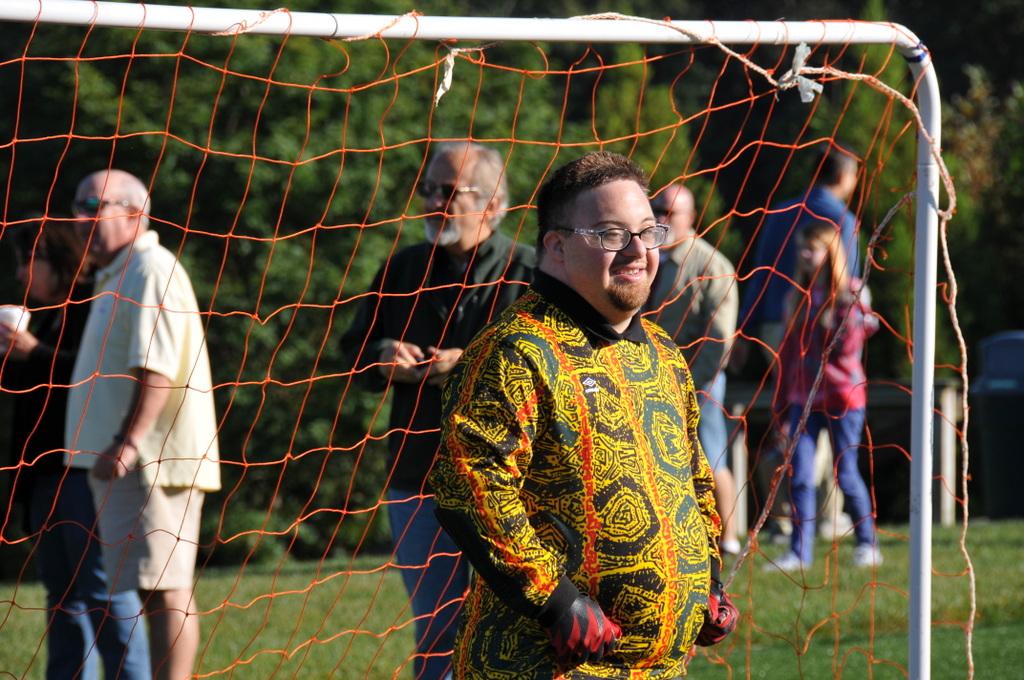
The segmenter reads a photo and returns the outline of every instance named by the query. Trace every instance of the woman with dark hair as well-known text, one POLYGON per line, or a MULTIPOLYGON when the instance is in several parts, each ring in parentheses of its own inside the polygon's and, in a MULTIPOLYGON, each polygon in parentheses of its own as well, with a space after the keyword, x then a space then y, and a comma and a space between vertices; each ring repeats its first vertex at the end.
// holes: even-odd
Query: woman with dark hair
POLYGON ((30 534, 36 538, 35 553, 38 572, 47 592, 48 640, 47 678, 98 678, 93 651, 98 650, 107 678, 149 678, 148 646, 141 622, 141 602, 135 590, 109 594, 95 527, 96 519, 86 470, 65 467, 64 432, 68 384, 88 312, 91 287, 86 250, 74 222, 40 219, 11 230, 18 264, 17 276, 24 286, 28 304, 33 306, 29 329, 19 330, 14 326, 0 321, 0 378, 5 389, 15 391, 11 440, 11 463, 16 467, 13 496, 24 507, 30 534))

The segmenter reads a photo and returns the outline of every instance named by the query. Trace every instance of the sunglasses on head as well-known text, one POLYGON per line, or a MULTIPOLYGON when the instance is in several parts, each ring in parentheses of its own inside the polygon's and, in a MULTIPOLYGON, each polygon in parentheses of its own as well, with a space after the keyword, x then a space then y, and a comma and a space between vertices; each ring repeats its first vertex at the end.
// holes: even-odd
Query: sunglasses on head
POLYGON ((115 205, 125 207, 131 207, 132 205, 130 201, 124 199, 118 200, 113 200, 101 199, 96 196, 89 196, 89 197, 74 200, 72 204, 72 209, 74 213, 81 214, 96 214, 106 206, 115 205))
POLYGON ((670 206, 663 202, 651 202, 650 205, 652 212, 656 215, 666 215, 671 214, 672 210, 670 206))
POLYGON ((443 183, 439 184, 428 180, 422 180, 417 187, 417 193, 424 198, 429 198, 438 195, 450 200, 458 193, 476 192, 480 190, 474 186, 460 186, 450 183, 443 183))

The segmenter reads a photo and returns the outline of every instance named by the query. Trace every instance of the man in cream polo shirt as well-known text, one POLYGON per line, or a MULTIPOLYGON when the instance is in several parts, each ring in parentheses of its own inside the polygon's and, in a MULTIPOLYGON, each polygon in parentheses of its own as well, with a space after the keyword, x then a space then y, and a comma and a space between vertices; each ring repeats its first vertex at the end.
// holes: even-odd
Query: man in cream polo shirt
POLYGON ((149 195, 143 182, 120 170, 104 170, 89 175, 79 184, 73 207, 97 268, 93 302, 74 369, 65 427, 70 466, 89 468, 105 562, 112 591, 139 589, 148 623, 153 677, 181 679, 191 674, 199 642, 199 625, 193 595, 193 577, 204 492, 220 488, 217 435, 210 370, 201 318, 189 277, 173 254, 159 244, 157 233, 148 230, 149 195))

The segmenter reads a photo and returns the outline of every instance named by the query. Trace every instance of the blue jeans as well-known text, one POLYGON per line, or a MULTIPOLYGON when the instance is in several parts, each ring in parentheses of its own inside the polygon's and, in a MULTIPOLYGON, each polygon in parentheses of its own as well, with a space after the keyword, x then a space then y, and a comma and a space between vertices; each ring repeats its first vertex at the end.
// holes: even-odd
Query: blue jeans
POLYGON ((844 495, 854 525, 857 545, 875 543, 875 530, 868 490, 858 468, 858 453, 865 416, 864 409, 849 410, 840 416, 832 416, 820 411, 811 411, 804 430, 797 435, 796 430, 803 410, 803 406, 790 406, 790 438, 798 437, 791 462, 791 486, 793 530, 791 537, 791 549, 806 564, 812 563, 815 535, 817 507, 814 477, 814 463, 817 438, 822 428, 827 426, 832 443, 834 471, 838 484, 844 495))
POLYGON ((458 623, 458 617, 469 581, 469 562, 462 558, 459 549, 437 521, 434 512, 436 504, 433 498, 420 498, 413 492, 392 489, 387 492, 388 510, 396 561, 399 566, 406 589, 409 594, 416 623, 417 652, 414 663, 414 677, 418 680, 442 680, 449 671, 458 623))
POLYGON ((724 404, 726 385, 726 377, 724 371, 718 373, 714 379, 703 388, 706 394, 698 394, 698 401, 700 408, 700 419, 698 427, 698 434, 701 444, 712 470, 718 471, 728 466, 728 457, 727 453, 728 437, 727 422, 724 411, 724 404))
POLYGON ((97 650, 102 661, 105 678, 127 680, 150 677, 149 653, 145 627, 142 622, 142 603, 135 590, 109 594, 95 526, 96 518, 86 470, 68 469, 66 474, 42 475, 34 480, 29 514, 32 533, 39 536, 35 553, 38 572, 47 594, 47 639, 48 651, 46 677, 50 680, 73 678, 94 680, 99 677, 95 662, 97 650))

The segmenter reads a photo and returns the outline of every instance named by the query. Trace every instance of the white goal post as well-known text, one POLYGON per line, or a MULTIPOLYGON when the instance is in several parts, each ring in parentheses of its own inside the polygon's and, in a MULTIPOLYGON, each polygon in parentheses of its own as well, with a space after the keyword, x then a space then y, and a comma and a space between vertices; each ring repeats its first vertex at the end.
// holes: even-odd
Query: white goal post
POLYGON ((916 104, 921 119, 918 131, 914 289, 910 514, 911 522, 909 624, 909 677, 913 680, 930 679, 932 477, 933 473, 933 412, 939 200, 940 107, 937 80, 928 50, 911 31, 897 24, 848 21, 748 21, 740 22, 619 20, 615 22, 600 18, 538 19, 421 16, 410 14, 399 17, 371 15, 245 10, 72 0, 1 0, 0 21, 12 21, 185 31, 231 35, 247 33, 335 38, 379 37, 384 39, 539 41, 745 45, 753 44, 808 45, 894 44, 907 62, 914 79, 916 104))

